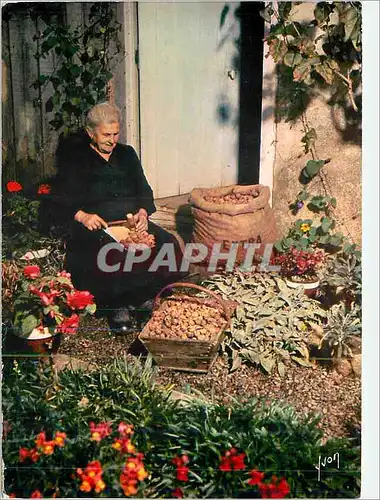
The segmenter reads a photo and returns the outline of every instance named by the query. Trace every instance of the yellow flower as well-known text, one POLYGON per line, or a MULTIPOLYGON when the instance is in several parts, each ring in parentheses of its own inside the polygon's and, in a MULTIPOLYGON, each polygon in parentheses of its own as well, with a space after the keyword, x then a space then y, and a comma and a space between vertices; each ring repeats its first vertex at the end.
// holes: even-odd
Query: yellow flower
POLYGON ((80 490, 86 492, 90 492, 92 488, 91 489, 91 484, 87 481, 83 481, 80 486, 80 490))
POLYGON ((309 231, 311 227, 310 224, 304 223, 300 226, 301 231, 305 233, 309 231))
POLYGON ((98 480, 95 486, 95 492, 98 493, 104 490, 106 486, 106 485, 103 480, 98 480))
POLYGON ((113 448, 117 450, 120 450, 121 448, 121 443, 117 441, 118 442, 114 442, 112 445, 112 449, 113 448))
POLYGON ((138 480, 141 481, 142 481, 148 477, 148 473, 146 472, 144 468, 141 468, 137 473, 138 480))

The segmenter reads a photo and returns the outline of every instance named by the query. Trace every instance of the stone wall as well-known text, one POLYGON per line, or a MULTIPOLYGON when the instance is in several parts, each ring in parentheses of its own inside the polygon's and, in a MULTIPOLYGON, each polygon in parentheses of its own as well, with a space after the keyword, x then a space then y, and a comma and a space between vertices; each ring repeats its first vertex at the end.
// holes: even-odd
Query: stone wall
MULTIPOLYGON (((337 224, 336 230, 350 237, 356 243, 361 244, 361 175, 361 127, 356 113, 349 108, 333 107, 328 104, 329 95, 321 91, 310 104, 306 112, 307 121, 310 127, 314 127, 317 133, 316 149, 319 159, 331 159, 330 163, 326 164, 322 169, 326 174, 326 182, 329 193, 337 199, 337 207, 335 213, 337 224)), ((298 180, 300 172, 308 160, 312 159, 310 154, 305 156, 301 139, 304 134, 302 130, 302 123, 299 121, 294 124, 279 122, 276 126, 276 151, 275 155, 272 205, 276 215, 279 235, 282 236, 296 219, 301 218, 319 219, 321 215, 316 216, 305 207, 294 217, 289 210, 289 203, 294 201, 298 192, 302 190, 302 186, 298 180)), ((315 179, 309 185, 308 190, 317 194, 323 194, 322 186, 318 186, 319 180, 315 179)), ((304 10, 299 13, 300 19, 305 19, 312 6, 303 4, 304 10)))

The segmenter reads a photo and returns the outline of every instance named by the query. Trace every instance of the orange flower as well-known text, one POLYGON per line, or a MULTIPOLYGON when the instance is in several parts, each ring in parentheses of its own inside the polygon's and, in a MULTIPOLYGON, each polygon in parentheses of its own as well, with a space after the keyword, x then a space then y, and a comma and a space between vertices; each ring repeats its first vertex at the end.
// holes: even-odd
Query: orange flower
POLYGON ((55 441, 45 441, 41 448, 42 448, 42 453, 46 455, 52 455, 54 452, 55 445, 55 441))
POLYGON ((67 437, 66 433, 65 433, 58 431, 55 434, 54 441, 55 445, 61 447, 62 447, 65 445, 65 441, 67 437))
POLYGON ((115 439, 114 443, 112 444, 112 448, 116 449, 122 453, 129 453, 131 454, 135 452, 135 448, 133 444, 131 443, 130 439, 124 438, 120 438, 122 439, 115 439))
POLYGON ((93 488, 97 494, 105 489, 106 485, 102 479, 103 470, 100 461, 91 461, 86 467, 85 471, 79 468, 77 470, 77 474, 82 482, 80 486, 80 490, 86 492, 90 492, 93 488))
POLYGON ((120 477, 120 484, 125 496, 131 496, 136 495, 137 491, 137 487, 138 481, 142 481, 148 477, 148 474, 145 469, 142 461, 143 455, 138 453, 135 457, 131 457, 127 461, 120 477))
POLYGON ((86 480, 82 482, 79 488, 82 491, 87 492, 91 492, 92 488, 92 487, 89 481, 86 480))
POLYGON ((39 490, 34 490, 33 493, 32 493, 30 498, 43 498, 43 496, 39 490))
POLYGON ((95 492, 98 493, 99 493, 105 489, 106 485, 102 479, 101 479, 97 481, 95 485, 95 492))

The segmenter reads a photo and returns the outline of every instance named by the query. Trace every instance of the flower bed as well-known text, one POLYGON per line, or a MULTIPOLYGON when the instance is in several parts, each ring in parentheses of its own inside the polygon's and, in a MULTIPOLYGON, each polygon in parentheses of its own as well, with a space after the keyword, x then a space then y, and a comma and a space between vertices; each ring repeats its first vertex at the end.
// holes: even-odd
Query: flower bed
POLYGON ((359 450, 351 441, 337 440, 321 445, 321 432, 317 427, 318 419, 310 416, 299 419, 291 408, 278 405, 263 405, 254 400, 232 406, 198 404, 182 406, 170 399, 170 393, 154 386, 150 366, 140 369, 138 365, 117 361, 112 365, 91 373, 62 372, 53 384, 49 370, 26 362, 7 366, 4 374, 3 407, 7 430, 3 445, 6 492, 20 496, 102 497, 136 496, 141 497, 253 498, 314 497, 356 497, 359 490, 359 450), (332 467, 323 471, 320 482, 315 467, 319 455, 328 456, 340 452, 341 468, 332 467))

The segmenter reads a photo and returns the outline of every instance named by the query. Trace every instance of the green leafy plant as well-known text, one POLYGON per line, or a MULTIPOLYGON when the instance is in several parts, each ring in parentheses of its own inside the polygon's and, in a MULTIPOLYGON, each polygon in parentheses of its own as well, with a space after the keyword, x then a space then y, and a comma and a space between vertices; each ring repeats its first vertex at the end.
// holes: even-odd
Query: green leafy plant
POLYGON ((133 452, 121 455, 116 440, 126 437, 140 457, 149 476, 135 485, 139 491, 134 495, 149 498, 191 497, 202 498, 261 498, 268 489, 274 492, 274 485, 286 496, 305 498, 353 498, 358 495, 360 486, 360 448, 350 440, 340 439, 321 444, 322 430, 318 427, 319 417, 313 415, 297 416, 293 408, 278 403, 268 404, 254 399, 242 405, 236 400, 231 407, 200 403, 181 405, 170 398, 170 390, 155 386, 150 361, 144 367, 125 358, 91 372, 80 372, 67 369, 54 377, 46 364, 37 366, 29 361, 6 363, 3 380, 3 410, 6 432, 3 443, 6 492, 28 497, 36 490, 45 496, 88 497, 88 485, 83 484, 89 462, 100 462, 93 465, 96 479, 106 484, 98 483, 98 492, 92 487, 91 497, 124 497, 120 482, 124 466, 133 452), (326 456, 340 453, 340 470, 333 466, 326 468, 319 481, 316 468, 319 455, 326 456), (40 455, 34 463, 31 453, 35 447, 40 455))
POLYGON ((93 105, 107 98, 107 85, 113 75, 112 71, 122 53, 118 36, 121 26, 115 19, 115 8, 110 2, 97 2, 92 4, 90 9, 88 23, 83 26, 72 27, 62 22, 61 16, 56 14, 49 16, 37 9, 32 12, 33 18, 42 20, 46 27, 34 37, 37 45, 36 57, 38 61, 54 53, 58 63, 50 74, 40 74, 38 79, 31 85, 38 91, 39 95, 35 100, 35 105, 40 106, 41 97, 46 87, 51 83, 53 87, 54 92, 45 103, 46 112, 53 113, 53 118, 49 121, 54 130, 63 130, 64 134, 78 130, 83 126, 86 113, 93 105))
POLYGON ((38 227, 38 212, 40 201, 37 199, 30 199, 25 196, 22 185, 16 181, 9 181, 4 191, 3 204, 2 226, 3 244, 3 251, 5 255, 11 255, 18 250, 33 249, 40 247, 38 227))
POLYGON ((242 361, 254 363, 269 374, 276 368, 281 376, 285 373, 287 365, 293 361, 305 367, 311 367, 307 345, 306 332, 311 324, 320 323, 326 315, 318 302, 307 297, 302 290, 291 290, 278 275, 266 273, 247 275, 236 271, 230 274, 214 276, 204 282, 204 286, 208 287, 219 292, 226 298, 231 299, 239 303, 231 322, 230 332, 224 343, 224 350, 231 355, 232 370, 238 369, 242 361))
POLYGON ((343 302, 338 304, 334 304, 328 312, 327 321, 326 325, 324 325, 324 334, 320 342, 320 348, 324 345, 328 346, 331 352, 332 357, 339 359, 342 357, 352 357, 352 347, 357 344, 357 340, 361 335, 361 323, 360 310, 356 305, 349 309, 343 302))
POLYGON ((361 253, 344 253, 342 252, 330 258, 323 273, 322 286, 327 288, 327 294, 332 295, 334 302, 343 301, 348 308, 356 304, 361 307, 362 299, 362 276, 361 253))

